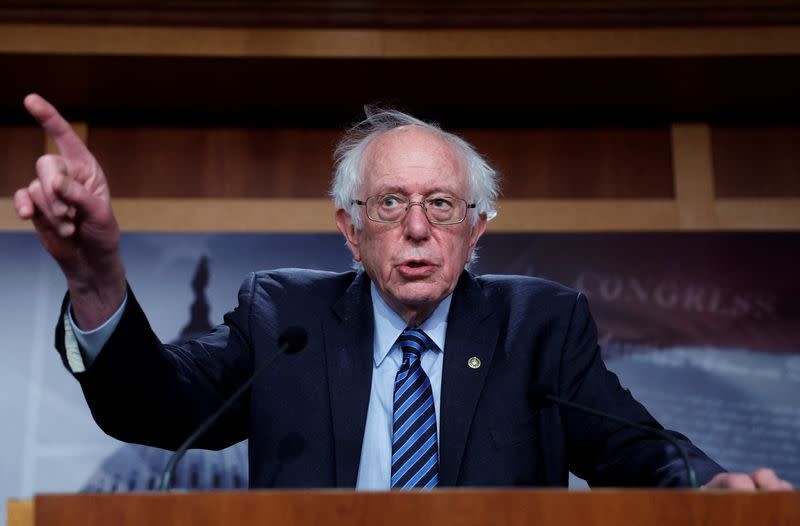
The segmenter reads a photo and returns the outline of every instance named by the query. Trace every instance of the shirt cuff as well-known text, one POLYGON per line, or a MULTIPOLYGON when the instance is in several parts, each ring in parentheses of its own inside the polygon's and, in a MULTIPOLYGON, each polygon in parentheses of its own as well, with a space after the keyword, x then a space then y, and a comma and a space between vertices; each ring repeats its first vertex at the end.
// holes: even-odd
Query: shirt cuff
POLYGON ((127 303, 127 291, 123 302, 114 314, 100 326, 90 331, 83 331, 76 324, 71 314, 71 304, 68 305, 64 316, 65 348, 68 365, 73 373, 80 373, 85 371, 94 361, 113 333, 122 317, 127 303))

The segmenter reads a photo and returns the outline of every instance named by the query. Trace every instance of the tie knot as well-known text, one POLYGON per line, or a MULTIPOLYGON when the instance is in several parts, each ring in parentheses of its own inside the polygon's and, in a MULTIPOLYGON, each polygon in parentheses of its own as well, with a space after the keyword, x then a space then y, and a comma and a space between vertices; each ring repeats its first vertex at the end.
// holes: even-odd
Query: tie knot
POLYGON ((405 355, 411 354, 418 359, 423 351, 432 348, 432 343, 429 337, 422 330, 407 328, 402 333, 398 339, 398 342, 405 355))

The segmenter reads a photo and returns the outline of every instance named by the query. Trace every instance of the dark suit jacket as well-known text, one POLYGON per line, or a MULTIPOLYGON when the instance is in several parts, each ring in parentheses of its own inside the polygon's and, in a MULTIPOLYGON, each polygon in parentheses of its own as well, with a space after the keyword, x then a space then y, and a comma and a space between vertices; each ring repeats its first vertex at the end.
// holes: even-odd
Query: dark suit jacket
MULTIPOLYGON (((297 354, 281 356, 257 379, 249 394, 201 440, 199 447, 220 448, 250 438, 250 482, 253 487, 353 487, 356 483, 371 384, 374 324, 368 277, 362 273, 337 274, 299 269, 253 273, 239 290, 239 304, 211 334, 180 347, 160 344, 130 290, 127 308, 115 332, 88 371, 77 375, 96 421, 109 434, 122 440, 173 449, 253 372, 254 368, 277 353, 277 336, 290 326, 302 326, 308 333, 308 346, 297 354)), ((686 480, 676 451, 667 443, 594 417, 552 407, 538 410, 530 406, 527 395, 532 384, 543 384, 562 397, 646 424, 659 425, 602 364, 595 327, 583 295, 560 285, 533 277, 474 276, 464 271, 455 290, 448 319, 441 391, 440 420, 440 486, 564 486, 568 479, 568 469, 595 486, 678 486, 686 480), (466 364, 470 357, 479 357, 482 365, 474 370, 466 364)), ((686 441, 702 484, 723 469, 686 441)), ((63 355, 63 324, 58 325, 56 342, 63 355)))

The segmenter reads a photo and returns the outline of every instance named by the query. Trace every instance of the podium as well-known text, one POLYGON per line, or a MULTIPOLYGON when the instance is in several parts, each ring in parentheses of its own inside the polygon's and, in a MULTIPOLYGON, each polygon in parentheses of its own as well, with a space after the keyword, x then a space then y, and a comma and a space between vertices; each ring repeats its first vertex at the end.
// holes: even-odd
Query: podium
POLYGON ((9 526, 93 525, 227 525, 231 526, 261 524, 292 526, 321 525, 331 526, 360 525, 404 526, 449 525, 625 526, 668 525, 777 525, 796 526, 800 524, 800 492, 755 492, 664 490, 601 490, 572 492, 561 490, 447 490, 425 492, 359 492, 340 490, 217 492, 211 493, 170 493, 39 495, 31 501, 9 501, 9 526))

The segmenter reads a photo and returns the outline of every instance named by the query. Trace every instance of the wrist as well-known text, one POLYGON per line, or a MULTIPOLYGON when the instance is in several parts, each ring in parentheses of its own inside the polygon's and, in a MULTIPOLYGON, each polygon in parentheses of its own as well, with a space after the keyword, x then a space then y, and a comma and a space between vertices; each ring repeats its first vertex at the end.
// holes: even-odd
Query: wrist
POLYGON ((102 272, 87 272, 80 275, 66 275, 74 322, 83 330, 92 330, 101 325, 114 314, 124 300, 127 290, 127 284, 123 265, 120 258, 119 261, 109 261, 107 265, 102 266, 102 272))

